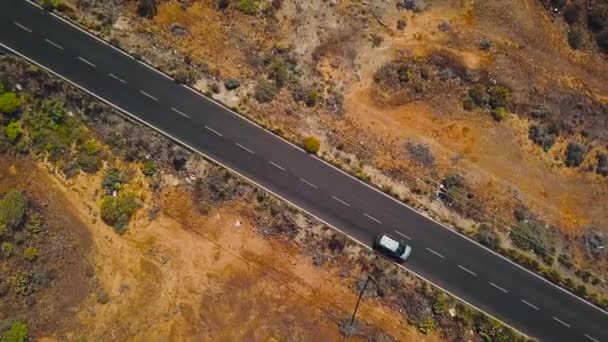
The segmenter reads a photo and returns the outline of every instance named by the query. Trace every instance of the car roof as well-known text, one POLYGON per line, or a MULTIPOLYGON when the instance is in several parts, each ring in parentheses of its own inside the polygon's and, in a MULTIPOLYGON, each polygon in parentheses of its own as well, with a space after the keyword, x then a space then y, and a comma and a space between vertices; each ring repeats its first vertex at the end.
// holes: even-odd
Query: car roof
POLYGON ((396 240, 386 235, 382 235, 379 241, 379 244, 388 249, 394 252, 396 252, 398 249, 400 245, 399 241, 396 240))

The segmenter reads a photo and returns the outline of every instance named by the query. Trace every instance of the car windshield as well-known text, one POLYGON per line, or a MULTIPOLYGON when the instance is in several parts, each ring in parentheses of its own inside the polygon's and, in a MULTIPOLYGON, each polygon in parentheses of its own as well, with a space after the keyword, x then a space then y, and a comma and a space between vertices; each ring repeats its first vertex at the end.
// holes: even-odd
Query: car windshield
POLYGON ((402 255, 405 252, 406 246, 405 244, 400 242, 399 245, 399 246, 396 251, 396 252, 398 255, 402 255))

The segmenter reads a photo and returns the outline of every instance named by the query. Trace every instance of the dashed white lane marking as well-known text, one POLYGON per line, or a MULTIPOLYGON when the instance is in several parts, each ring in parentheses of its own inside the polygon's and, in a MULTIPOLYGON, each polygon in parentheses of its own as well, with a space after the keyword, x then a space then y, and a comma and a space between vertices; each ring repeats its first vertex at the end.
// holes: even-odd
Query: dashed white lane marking
POLYGON ((118 77, 111 73, 107 74, 112 78, 115 79, 124 84, 127 84, 125 83, 127 82, 122 79, 118 77))
POLYGON ((315 185, 304 179, 300 178, 299 179, 300 181, 306 184, 311 187, 316 188, 314 189, 318 189, 319 188, 315 185))
POLYGON ((217 135, 221 137, 224 135, 219 132, 205 125, 204 128, 217 135))
POLYGON ((275 163, 271 161, 269 161, 270 164, 279 169, 283 171, 286 171, 286 169, 281 166, 280 165, 275 163))
POLYGON ((13 22, 14 24, 15 25, 20 28, 30 33, 32 33, 32 30, 31 30, 23 25, 17 22, 13 22))
POLYGON ((428 248, 425 248, 426 250, 435 255, 443 259, 445 259, 445 257, 441 254, 437 252, 432 249, 428 248))
POLYGON ((339 202, 348 207, 350 207, 352 206, 348 203, 337 197, 332 195, 331 197, 335 200, 339 202))
POLYGON ((158 102, 158 99, 142 90, 140 90, 140 93, 145 96, 157 102, 158 102))
POLYGON ((256 153, 252 150, 248 148, 237 142, 236 144, 235 142, 236 146, 237 146, 242 149, 250 153, 250 154, 254 154, 256 153))
POLYGON ((182 116, 187 117, 185 118, 190 118, 190 116, 173 107, 171 107, 171 110, 177 113, 182 116))
POLYGON ((592 341, 596 342, 600 342, 599 340, 587 334, 584 334, 585 337, 592 341))
POLYGON ((64 48, 58 44, 48 39, 45 39, 46 42, 55 47, 61 50, 65 49, 64 48))
POLYGON ((497 289, 507 294, 510 293, 507 290, 491 282, 490 281, 490 285, 491 285, 497 289))
POLYGON ((554 320, 565 326, 569 328, 570 326, 569 324, 555 317, 552 317, 553 319, 554 320))
POLYGON ((382 224, 382 222, 376 218, 371 215, 367 213, 363 212, 363 216, 364 215, 370 219, 380 224, 382 224))
POLYGON ((405 234, 404 234, 397 230, 394 230, 395 233, 409 240, 412 240, 411 237, 410 237, 405 234))
POLYGON ((528 306, 538 311, 540 310, 539 307, 538 307, 527 301, 523 299, 521 299, 522 302, 528 306))
POLYGON ((468 273, 474 276, 476 276, 476 273, 475 273, 467 268, 461 265, 457 265, 459 268, 468 273))
POLYGON ((79 56, 78 59, 83 62, 93 67, 96 67, 96 65, 89 61, 79 56))

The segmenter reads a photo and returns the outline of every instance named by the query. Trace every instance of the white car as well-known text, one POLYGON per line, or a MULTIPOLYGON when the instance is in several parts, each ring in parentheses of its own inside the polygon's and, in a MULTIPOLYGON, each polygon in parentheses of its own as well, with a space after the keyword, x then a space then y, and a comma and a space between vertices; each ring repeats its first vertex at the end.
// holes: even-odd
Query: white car
POLYGON ((374 249, 387 256, 394 259, 399 262, 405 262, 409 257, 412 251, 411 247, 403 242, 396 239, 386 234, 379 234, 376 238, 374 242, 374 249))

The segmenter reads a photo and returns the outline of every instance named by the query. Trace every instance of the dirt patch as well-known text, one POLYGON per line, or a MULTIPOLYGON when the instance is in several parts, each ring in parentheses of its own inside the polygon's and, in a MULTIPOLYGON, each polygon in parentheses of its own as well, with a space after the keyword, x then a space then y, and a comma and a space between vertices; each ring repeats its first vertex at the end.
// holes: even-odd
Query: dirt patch
MULTIPOLYGON (((21 236, 15 246, 15 251, 10 258, 5 255, 0 259, 2 270, 0 286, 8 286, 7 291, 0 301, 0 320, 5 323, 20 320, 27 323, 31 335, 38 336, 79 329, 80 325, 76 319, 75 314, 82 302, 91 292, 93 287, 88 277, 90 266, 88 262, 92 245, 92 239, 84 223, 70 210, 70 203, 59 189, 52 185, 51 177, 47 173, 36 166, 31 160, 0 155, 0 193, 4 194, 9 189, 16 189, 25 193, 28 203, 30 221, 33 215, 39 215, 40 228, 30 236, 25 237, 25 228, 14 233, 21 236), (37 256, 33 261, 22 260, 21 255, 26 248, 36 248, 37 256)), ((9 241, 5 235, 3 241, 9 241)))

